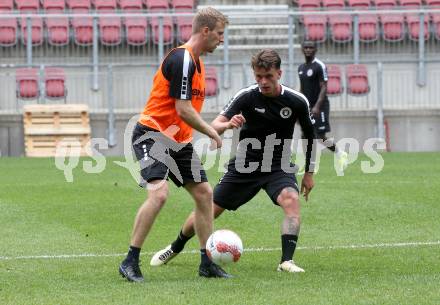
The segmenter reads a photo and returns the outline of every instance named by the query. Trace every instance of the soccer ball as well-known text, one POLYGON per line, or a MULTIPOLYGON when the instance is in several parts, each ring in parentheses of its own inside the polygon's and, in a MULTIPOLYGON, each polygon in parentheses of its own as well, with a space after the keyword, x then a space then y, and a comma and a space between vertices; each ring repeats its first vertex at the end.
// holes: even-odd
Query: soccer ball
POLYGON ((243 245, 241 239, 235 232, 225 229, 215 231, 211 234, 207 241, 206 248, 207 254, 214 263, 219 264, 225 264, 233 262, 237 262, 240 258, 243 251, 243 245))

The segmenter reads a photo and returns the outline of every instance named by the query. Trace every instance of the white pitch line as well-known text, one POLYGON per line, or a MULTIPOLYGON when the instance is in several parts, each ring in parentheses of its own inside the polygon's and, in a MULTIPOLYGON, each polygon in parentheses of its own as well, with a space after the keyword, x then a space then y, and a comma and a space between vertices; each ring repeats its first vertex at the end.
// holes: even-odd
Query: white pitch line
MULTIPOLYGON (((351 249, 359 249, 382 248, 416 247, 425 246, 436 246, 440 245, 440 240, 438 241, 416 242, 385 243, 370 244, 350 245, 328 246, 310 246, 298 247, 299 250, 309 250, 313 251, 326 250, 351 249)), ((83 254, 72 254, 50 255, 21 256, 0 256, 0 261, 13 260, 22 260, 45 259, 66 259, 89 258, 114 257, 122 257, 126 255, 126 253, 102 254, 85 253, 83 254)), ((267 252, 280 251, 282 248, 246 248, 243 252, 267 252)), ((183 251, 184 254, 193 253, 198 253, 198 250, 192 250, 188 251, 183 251)), ((156 252, 145 252, 141 255, 152 255, 156 252)))

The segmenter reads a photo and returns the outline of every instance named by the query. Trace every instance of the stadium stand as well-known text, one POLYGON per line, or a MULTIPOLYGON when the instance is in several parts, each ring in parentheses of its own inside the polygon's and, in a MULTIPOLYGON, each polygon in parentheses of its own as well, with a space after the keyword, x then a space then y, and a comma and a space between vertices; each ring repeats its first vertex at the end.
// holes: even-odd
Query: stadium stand
POLYGON ((67 95, 67 91, 65 82, 66 80, 64 69, 60 68, 50 67, 46 67, 44 73, 45 93, 45 97, 49 99, 65 99, 67 95))
POLYGON ((370 0, 348 0, 348 6, 354 9, 367 9, 369 8, 371 3, 370 0))
POLYGON ((327 94, 331 96, 338 95, 342 94, 343 90, 342 79, 342 74, 341 69, 339 65, 335 65, 331 64, 326 66, 327 68, 328 75, 327 90, 327 94))
POLYGON ((120 8, 125 11, 135 11, 142 10, 142 0, 120 0, 119 3, 120 8))
POLYGON ((16 98, 23 100, 38 99, 40 95, 38 76, 39 70, 35 68, 20 68, 16 70, 16 98))
MULTIPOLYGON (((168 45, 173 43, 174 33, 174 27, 172 18, 168 16, 164 16, 162 20, 163 20, 163 43, 168 45)), ((165 12, 169 12, 169 5, 168 0, 143 0, 148 10, 152 13, 165 12)), ((152 39, 155 44, 159 44, 159 17, 151 17, 151 23, 152 39)))
POLYGON ((207 97, 213 97, 218 95, 219 91, 218 80, 217 73, 217 69, 214 67, 210 66, 206 66, 205 69, 205 84, 206 82, 205 95, 207 97))
POLYGON ((375 14, 371 14, 367 15, 360 15, 359 18, 359 37, 360 41, 365 42, 370 42, 377 41, 379 37, 379 27, 378 16, 375 14))
POLYGON ((21 12, 38 12, 40 5, 39 0, 17 0, 15 1, 17 9, 21 12))
POLYGON ((64 11, 66 5, 64 0, 42 0, 42 6, 43 8, 46 12, 55 11, 57 12, 64 11))
POLYGON ((298 7, 302 10, 313 10, 317 9, 321 7, 321 0, 298 0, 297 5, 298 3, 298 7))
POLYGON ((68 7, 74 12, 88 12, 91 8, 91 0, 66 0, 67 2, 68 7))
POLYGON ((147 19, 142 17, 127 17, 124 21, 125 28, 126 32, 126 36, 127 44, 137 46, 143 45, 147 43, 147 19))
POLYGON ((47 31, 47 39, 49 44, 57 46, 61 46, 65 45, 69 43, 70 32, 69 23, 68 17, 49 17, 45 19, 47 31))
POLYGON ((73 17, 71 23, 71 24, 73 28, 73 32, 74 40, 77 45, 84 46, 88 46, 92 45, 93 41, 93 22, 92 17, 73 17))
MULTIPOLYGON (((43 42, 43 21, 41 17, 32 17, 30 18, 31 22, 31 42, 33 46, 41 45, 43 42)), ((28 34, 27 29, 27 18, 22 18, 21 21, 21 31, 22 41, 24 45, 27 45, 28 34)))
POLYGON ((0 0, 0 11, 12 11, 14 7, 14 5, 13 0, 0 0))
POLYGON ((101 44, 109 46, 114 46, 119 45, 122 41, 122 36, 121 29, 122 31, 121 20, 119 17, 100 17, 99 22, 100 38, 101 44))
POLYGON ((347 65, 345 69, 346 73, 346 79, 347 93, 353 95, 363 95, 368 94, 370 89, 368 79, 368 73, 366 65, 360 64, 350 64, 352 65, 347 65))
POLYGON ((323 42, 326 40, 327 32, 327 18, 326 16, 318 15, 315 16, 311 15, 306 15, 308 16, 304 16, 303 21, 305 28, 305 38, 311 40, 319 42, 323 42))
POLYGON ((94 5, 96 9, 97 10, 103 12, 113 12, 115 11, 117 7, 117 3, 116 0, 94 0, 94 5))
MULTIPOLYGON (((184 43, 190 38, 192 29, 192 16, 175 16, 175 22, 177 30, 177 38, 180 43, 184 43)), ((176 13, 182 12, 183 13, 194 12, 194 0, 172 0, 171 5, 176 13)))
POLYGON ((5 47, 10 47, 16 45, 17 41, 17 19, 15 18, 3 18, 1 19, 0 20, 0 46, 5 47))

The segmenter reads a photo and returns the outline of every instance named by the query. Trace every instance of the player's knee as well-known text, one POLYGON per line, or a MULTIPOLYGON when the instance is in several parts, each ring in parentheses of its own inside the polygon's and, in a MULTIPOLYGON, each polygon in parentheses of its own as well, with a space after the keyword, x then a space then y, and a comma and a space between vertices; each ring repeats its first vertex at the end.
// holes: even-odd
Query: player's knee
POLYGON ((161 206, 165 204, 168 197, 168 192, 166 191, 158 191, 160 192, 155 192, 153 199, 156 204, 161 205, 161 206))
POLYGON ((197 189, 194 193, 194 197, 196 201, 201 202, 212 202, 213 194, 212 188, 207 184, 197 188, 197 189))
POLYGON ((296 204, 299 200, 298 192, 293 188, 286 188, 284 189, 283 189, 279 197, 279 201, 280 201, 285 204, 282 205, 285 205, 296 204))

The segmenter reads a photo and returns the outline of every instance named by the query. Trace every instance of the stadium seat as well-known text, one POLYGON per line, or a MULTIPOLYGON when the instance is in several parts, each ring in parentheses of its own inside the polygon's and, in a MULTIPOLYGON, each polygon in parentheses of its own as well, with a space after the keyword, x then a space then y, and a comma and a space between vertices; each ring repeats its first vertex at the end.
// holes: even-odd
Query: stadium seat
POLYGON ((209 66, 205 67, 205 95, 206 97, 210 97, 217 96, 219 92, 218 82, 217 71, 215 67, 214 67, 209 66))
POLYGON ((16 45, 17 41, 17 19, 15 18, 4 18, 0 19, 0 46, 7 47, 16 45))
POLYGON ((91 0, 66 0, 69 7, 73 12, 88 12, 91 8, 91 0))
POLYGON ((432 14, 431 16, 433 28, 434 36, 436 39, 440 41, 440 13, 436 14, 432 14))
POLYGON ((422 4, 422 0, 400 0, 400 4, 402 7, 411 8, 419 8, 422 4))
MULTIPOLYGON (((41 17, 31 17, 31 41, 33 46, 41 45, 43 42, 43 21, 41 17)), ((24 45, 27 45, 27 39, 28 35, 27 30, 27 18, 22 18, 21 21, 21 25, 22 41, 24 45)))
POLYGON ((117 3, 116 0, 94 0, 94 5, 97 11, 104 11, 111 12, 115 11, 117 7, 117 3))
MULTIPOLYGON (((147 7, 150 13, 154 13, 167 12, 169 8, 168 0, 144 0, 147 7)), ((163 17, 163 44, 171 44, 173 41, 173 31, 174 27, 173 22, 171 17, 163 17)), ((152 34, 153 42, 157 44, 159 43, 159 17, 152 17, 151 22, 152 34)))
POLYGON ((348 6, 349 6, 354 9, 368 9, 370 6, 370 0, 348 0, 348 6))
POLYGON ((395 7, 397 4, 396 0, 373 0, 374 3, 377 9, 389 9, 395 7))
MULTIPOLYGON (((189 40, 192 32, 192 16, 175 16, 175 22, 177 30, 177 35, 179 43, 183 43, 189 40)), ((182 12, 183 13, 192 13, 194 9, 194 0, 174 0, 170 3, 172 7, 176 13, 182 12)))
POLYGON ((378 16, 374 14, 370 14, 368 15, 359 15, 359 37, 360 41, 367 42, 372 42, 377 40, 379 36, 378 23, 378 16))
POLYGON ((402 15, 392 14, 386 15, 388 14, 381 14, 380 17, 382 25, 383 33, 383 39, 387 41, 393 41, 391 42, 399 41, 403 40, 405 36, 404 23, 404 16, 402 15))
POLYGON ((21 12, 37 12, 39 9, 39 0, 16 0, 16 5, 17 9, 21 12))
POLYGON ((92 17, 73 17, 71 23, 73 28, 74 40, 77 45, 84 46, 89 46, 93 44, 93 21, 92 17))
POLYGON ((0 0, 0 11, 9 11, 13 10, 14 6, 13 0, 0 0))
POLYGON ((352 33, 353 33, 352 26, 352 17, 348 15, 329 15, 329 24, 331 32, 331 37, 333 41, 338 42, 347 42, 351 41, 353 36, 352 33))
POLYGON ((320 8, 321 6, 321 0, 298 0, 298 7, 302 10, 315 10, 320 8))
POLYGON ((35 68, 21 68, 16 70, 16 97, 23 100, 36 99, 39 97, 40 93, 39 89, 38 76, 39 70, 35 68))
POLYGON ((322 42, 326 40, 327 34, 327 19, 325 16, 321 15, 307 15, 309 16, 304 16, 303 21, 305 28, 305 35, 306 39, 311 40, 318 42, 322 42))
POLYGON ((66 10, 65 9, 65 1, 63 0, 42 0, 42 7, 47 11, 57 11, 57 12, 66 10))
POLYGON ((367 66, 360 64, 352 64, 346 66, 346 77, 347 93, 353 95, 363 95, 367 94, 370 90, 368 80, 368 75, 367 66))
MULTIPOLYGON (((419 40, 420 28, 420 19, 419 15, 415 14, 410 14, 406 16, 406 19, 408 30, 409 39, 417 41, 419 40)), ((429 25, 429 16, 425 14, 424 25, 424 38, 425 40, 429 39, 430 34, 429 25)))
POLYGON ((342 79, 342 74, 340 66, 336 65, 327 65, 328 78, 327 85, 327 94, 330 95, 338 95, 342 93, 343 92, 342 79))
POLYGON ((431 8, 440 8, 440 0, 425 0, 427 6, 429 6, 431 8))
POLYGON ((99 26, 100 40, 103 45, 114 46, 120 44, 122 40, 121 29, 121 19, 118 17, 99 17, 99 26))
POLYGON ((172 0, 171 2, 171 6, 174 10, 179 11, 179 10, 188 11, 193 11, 195 5, 194 0, 172 0))
POLYGON ((122 10, 129 11, 133 11, 142 10, 142 0, 120 0, 119 3, 119 5, 122 10))
POLYGON ((335 10, 342 9, 345 7, 345 1, 343 0, 322 0, 322 6, 327 9, 331 10, 335 10))
POLYGON ((147 19, 143 17, 126 17, 124 23, 126 31, 126 37, 128 45, 133 45, 137 46, 147 44, 147 19))
POLYGON ((67 94, 67 91, 65 83, 65 74, 64 69, 51 67, 47 67, 44 72, 45 72, 44 80, 45 86, 45 97, 49 99, 58 99, 65 98, 67 94))
POLYGON ((68 17, 47 17, 46 20, 47 35, 48 43, 52 45, 61 46, 65 45, 69 43, 69 22, 68 17))

